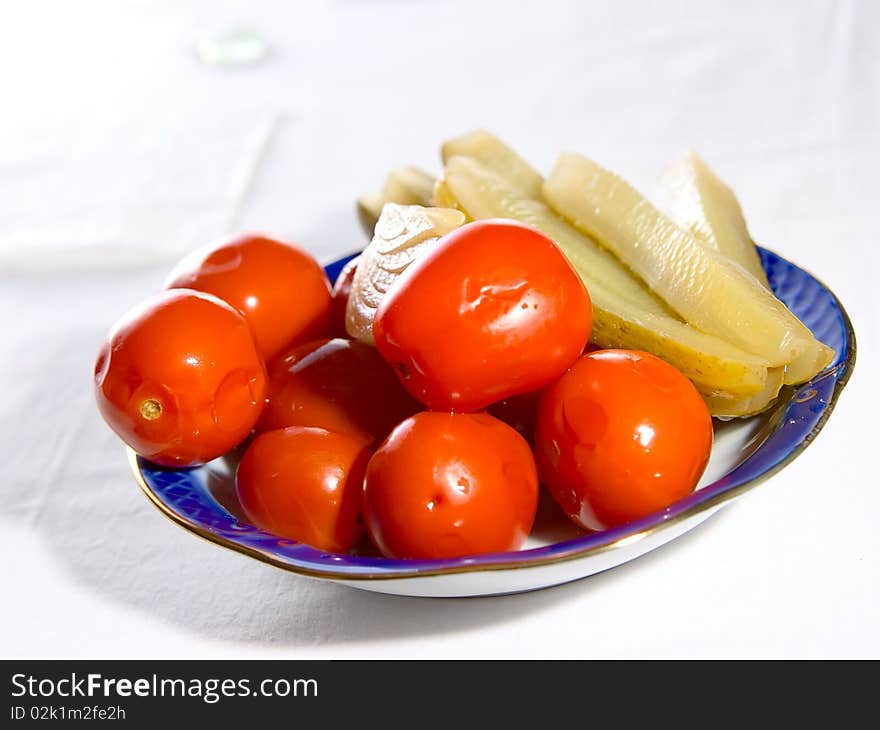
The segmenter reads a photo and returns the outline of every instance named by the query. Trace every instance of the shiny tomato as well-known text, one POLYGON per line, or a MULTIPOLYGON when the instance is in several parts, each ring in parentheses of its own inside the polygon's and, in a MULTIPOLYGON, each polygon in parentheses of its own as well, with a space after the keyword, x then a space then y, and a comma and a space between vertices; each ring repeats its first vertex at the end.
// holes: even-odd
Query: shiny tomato
POLYGON ((526 441, 510 427, 485 413, 465 414, 422 412, 401 423, 375 453, 368 466, 364 486, 364 518, 370 538, 385 556, 397 558, 442 558, 519 549, 532 527, 537 508, 538 484, 534 459, 526 441))
POLYGON ((674 367, 646 352, 619 350, 600 350, 585 356, 544 393, 540 404, 535 450, 540 476, 567 515, 584 529, 601 530, 635 520, 663 508, 694 490, 707 464, 713 439, 712 423, 708 408, 692 383, 674 367))
POLYGON ((313 426, 352 435, 370 444, 379 444, 400 421, 419 410, 418 404, 406 393, 391 369, 374 348, 356 341, 341 339, 333 339, 308 343, 294 349, 276 360, 270 368, 268 404, 258 425, 258 431, 272 430, 289 426, 313 426))
POLYGON ((551 239, 531 228, 506 219, 471 222, 447 235, 433 250, 410 267, 384 296, 372 325, 377 348, 395 369, 403 384, 416 398, 433 410, 473 411, 510 396, 540 388, 561 375, 581 354, 591 330, 591 301, 580 278, 551 239))
POLYGON ((262 434, 255 439, 243 456, 236 473, 236 488, 240 503, 249 520, 265 531, 330 552, 346 552, 355 545, 363 533, 361 514, 363 476, 371 453, 362 442, 346 435, 315 428, 292 427, 262 434))
POLYGON ((332 307, 332 330, 335 335, 343 337, 347 336, 345 323, 347 306, 355 273, 360 260, 359 256, 346 263, 335 280, 331 291, 332 307))
POLYGON ((94 368, 95 391, 98 406, 107 423, 135 452, 160 465, 183 467, 203 463, 224 454, 248 436, 264 407, 267 381, 265 369, 246 321, 234 308, 212 295, 185 289, 164 291, 129 311, 114 326, 101 347, 94 368))
POLYGON ((329 335, 331 314, 330 284, 322 268, 310 254, 296 245, 272 238, 254 235, 240 235, 195 252, 180 262, 168 277, 166 288, 185 287, 214 294, 240 311, 252 328, 259 351, 267 363, 287 347, 329 335))

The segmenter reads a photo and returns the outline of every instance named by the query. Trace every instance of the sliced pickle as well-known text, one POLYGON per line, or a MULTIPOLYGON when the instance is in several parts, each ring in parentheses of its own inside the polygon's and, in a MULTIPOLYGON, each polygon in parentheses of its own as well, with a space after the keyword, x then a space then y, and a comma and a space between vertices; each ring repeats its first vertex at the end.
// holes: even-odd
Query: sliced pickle
POLYGON ((457 209, 458 204, 454 197, 451 193, 444 179, 441 177, 436 182, 434 187, 432 203, 434 206, 455 209, 457 209))
MULTIPOLYGON (((695 151, 691 150, 674 163, 662 177, 657 197, 658 205, 678 225, 689 230, 699 242, 720 252, 746 269, 768 290, 769 284, 758 253, 749 233, 740 205, 733 192, 695 151)), ((833 350, 814 338, 811 347, 785 366, 784 384, 798 384, 807 381, 830 364, 834 355, 833 350)))
POLYGON ((816 339, 814 347, 792 361, 785 367, 784 383, 790 385, 800 384, 808 381, 832 363, 836 351, 816 339))
POLYGON ((705 247, 663 215, 624 180, 590 160, 577 154, 562 154, 544 187, 544 196, 552 206, 578 228, 592 234, 638 274, 686 320, 695 327, 764 358, 770 366, 782 366, 807 351, 815 340, 809 330, 771 293, 740 267, 718 252, 705 247))
POLYGON ((658 207, 676 224, 692 233, 700 243, 718 251, 739 264, 755 277, 764 287, 769 289, 769 284, 758 253, 749 233, 740 205, 733 191, 724 183, 695 151, 690 150, 670 166, 661 178, 657 196, 658 207))
POLYGON ((511 148, 489 131, 480 129, 443 142, 441 150, 442 158, 445 165, 454 156, 470 157, 479 161, 496 172, 510 184, 525 193, 527 197, 540 199, 543 183, 543 176, 511 148))
POLYGON ((442 208, 429 208, 418 206, 404 206, 386 202, 377 222, 372 240, 362 253, 353 280, 346 311, 346 330, 352 338, 373 345, 372 325, 376 310, 385 294, 398 277, 419 257, 435 246, 440 237, 462 225, 465 219, 461 211, 442 208))
POLYGON ((457 207, 473 219, 501 217, 513 219, 536 227, 555 241, 585 282, 593 303, 593 334, 590 340, 603 347, 619 347, 649 351, 673 364, 705 391, 744 396, 761 392, 767 380, 767 363, 765 359, 745 352, 718 338, 703 333, 678 319, 609 253, 599 248, 593 240, 577 231, 556 215, 541 201, 528 198, 521 190, 509 184, 500 176, 476 160, 458 156, 449 160, 444 171, 444 181, 449 194, 454 196, 457 207))
POLYGON ((748 396, 737 396, 721 393, 701 393, 712 415, 723 419, 752 416, 762 412, 773 405, 784 383, 784 368, 780 367, 768 368, 766 384, 761 392, 748 396))
POLYGON ((415 166, 404 166, 392 170, 388 173, 382 192, 362 195, 357 202, 358 213, 362 226, 368 236, 372 237, 375 226, 385 203, 395 203, 399 205, 409 205, 432 206, 435 177, 415 166))

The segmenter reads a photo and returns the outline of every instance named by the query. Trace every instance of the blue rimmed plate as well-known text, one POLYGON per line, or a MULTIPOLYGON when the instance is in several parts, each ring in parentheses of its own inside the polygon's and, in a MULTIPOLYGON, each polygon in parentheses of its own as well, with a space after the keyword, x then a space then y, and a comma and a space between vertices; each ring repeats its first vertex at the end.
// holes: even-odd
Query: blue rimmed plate
MULTIPOLYGON (((837 297, 813 276, 774 253, 761 248, 762 262, 774 291, 818 338, 836 350, 835 362, 807 384, 784 390, 774 408, 756 417, 716 423, 713 450, 709 465, 696 492, 665 509, 635 522, 600 533, 584 534, 572 526, 552 503, 543 504, 528 544, 520 551, 455 559, 425 561, 384 559, 368 549, 350 554, 331 554, 263 532, 246 522, 237 502, 233 483, 234 455, 191 470, 171 470, 158 467, 129 452, 135 479, 152 503, 169 519, 207 540, 295 573, 374 591, 415 596, 469 596, 511 593, 551 586, 588 576, 636 558, 688 531, 724 505, 774 474, 802 452, 824 425, 854 367, 856 346, 851 322, 837 297)), ((352 255, 326 266, 331 282, 352 255)))

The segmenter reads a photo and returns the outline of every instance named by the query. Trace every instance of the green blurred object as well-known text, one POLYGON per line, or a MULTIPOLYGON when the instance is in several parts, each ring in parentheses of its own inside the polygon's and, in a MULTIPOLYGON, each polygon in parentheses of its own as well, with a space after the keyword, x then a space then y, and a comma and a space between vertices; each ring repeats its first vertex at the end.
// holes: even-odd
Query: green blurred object
POLYGON ((242 27, 232 29, 203 38, 196 43, 196 51, 200 60, 207 65, 219 67, 230 67, 250 65, 260 62, 268 55, 271 46, 263 35, 252 29, 242 27))

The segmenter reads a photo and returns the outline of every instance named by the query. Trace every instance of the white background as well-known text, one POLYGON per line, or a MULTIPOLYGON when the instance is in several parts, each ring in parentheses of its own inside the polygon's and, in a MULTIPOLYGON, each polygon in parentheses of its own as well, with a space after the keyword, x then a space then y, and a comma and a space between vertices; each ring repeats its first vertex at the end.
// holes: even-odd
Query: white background
POLYGON ((880 4, 867 2, 717 3, 408 2, 351 0, 328 3, 4 3, 0 12, 0 442, 0 654, 7 656, 376 657, 880 657, 880 495, 877 477, 878 232, 876 227, 880 175, 880 4), (91 394, 91 366, 98 344, 112 321, 137 299, 157 289, 175 256, 230 229, 262 229, 296 239, 324 260, 364 244, 352 206, 357 193, 379 186, 389 166, 411 161, 436 170, 439 141, 479 125, 493 129, 545 170, 561 148, 583 151, 649 191, 665 163, 691 145, 737 189, 756 239, 817 274, 842 298, 859 337, 859 362, 832 418, 811 448, 780 474, 688 535, 635 562, 575 584, 514 597, 461 600, 406 599, 370 594, 294 576, 198 540, 160 517, 132 483, 120 444, 98 417, 91 394), (245 24, 267 37, 273 53, 257 66, 225 70, 200 64, 193 49, 199 39, 245 24))

